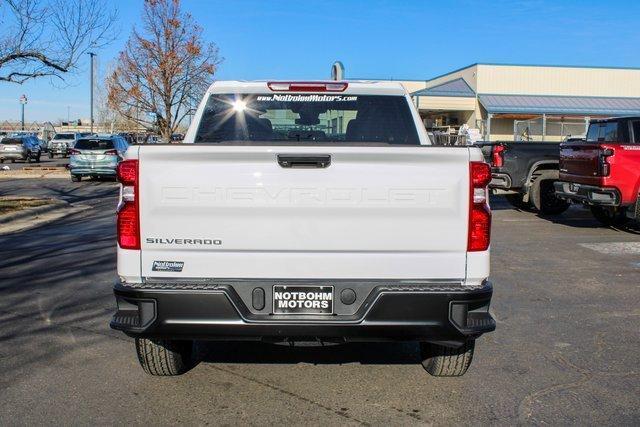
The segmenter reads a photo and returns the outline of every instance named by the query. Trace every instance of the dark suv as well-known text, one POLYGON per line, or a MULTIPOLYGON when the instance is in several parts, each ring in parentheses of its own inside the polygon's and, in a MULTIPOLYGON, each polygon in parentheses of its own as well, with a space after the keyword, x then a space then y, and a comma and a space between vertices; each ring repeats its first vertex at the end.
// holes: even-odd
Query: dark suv
POLYGON ((28 162, 37 161, 35 162, 40 162, 41 148, 39 141, 35 136, 26 136, 22 135, 20 136, 10 136, 0 140, 0 163, 4 163, 5 160, 9 160, 13 163, 17 160, 22 160, 28 162))

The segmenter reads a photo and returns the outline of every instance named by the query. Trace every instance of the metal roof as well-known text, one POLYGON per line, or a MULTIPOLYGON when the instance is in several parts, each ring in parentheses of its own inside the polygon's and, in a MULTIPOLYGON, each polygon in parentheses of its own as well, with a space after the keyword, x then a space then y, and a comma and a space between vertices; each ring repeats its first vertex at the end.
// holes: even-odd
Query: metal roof
POLYGON ((475 97, 476 93, 467 83, 463 78, 457 78, 432 87, 420 90, 412 93, 411 96, 443 96, 466 97, 475 97))
POLYGON ((478 96, 480 102, 489 113, 518 113, 545 114, 612 115, 635 115, 640 114, 640 98, 604 97, 535 95, 507 95, 482 94, 478 96))

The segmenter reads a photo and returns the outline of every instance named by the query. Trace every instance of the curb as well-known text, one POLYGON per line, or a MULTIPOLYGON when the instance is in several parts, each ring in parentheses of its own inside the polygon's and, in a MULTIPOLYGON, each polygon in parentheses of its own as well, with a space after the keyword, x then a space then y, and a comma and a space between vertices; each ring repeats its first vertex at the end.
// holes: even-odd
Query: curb
MULTIPOLYGON (((0 179, 70 179, 70 174, 56 171, 52 171, 47 173, 31 174, 24 173, 6 174, 0 173, 0 179)), ((46 172, 45 170, 41 172, 46 172)))
POLYGON ((18 212, 13 213, 0 217, 0 225, 4 225, 8 223, 16 221, 33 216, 36 216, 40 214, 47 213, 54 210, 69 206, 68 202, 62 200, 54 199, 51 203, 43 206, 39 206, 22 210, 18 212))

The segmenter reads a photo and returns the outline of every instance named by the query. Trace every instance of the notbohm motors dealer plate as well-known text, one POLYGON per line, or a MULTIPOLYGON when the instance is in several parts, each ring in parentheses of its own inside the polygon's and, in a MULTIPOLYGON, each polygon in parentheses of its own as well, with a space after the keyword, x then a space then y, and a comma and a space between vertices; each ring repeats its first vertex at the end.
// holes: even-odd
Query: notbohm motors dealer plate
POLYGON ((333 314, 333 303, 334 291, 333 286, 294 286, 274 285, 273 290, 273 314, 333 314))

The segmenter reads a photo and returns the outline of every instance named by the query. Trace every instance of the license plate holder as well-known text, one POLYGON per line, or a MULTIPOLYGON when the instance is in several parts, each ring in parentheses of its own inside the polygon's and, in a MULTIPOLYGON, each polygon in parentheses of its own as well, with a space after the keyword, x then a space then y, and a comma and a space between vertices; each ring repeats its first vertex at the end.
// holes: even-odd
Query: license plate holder
POLYGON ((333 315, 334 286, 293 285, 273 285, 273 313, 279 315, 333 315))

